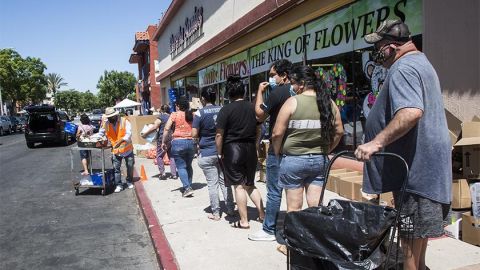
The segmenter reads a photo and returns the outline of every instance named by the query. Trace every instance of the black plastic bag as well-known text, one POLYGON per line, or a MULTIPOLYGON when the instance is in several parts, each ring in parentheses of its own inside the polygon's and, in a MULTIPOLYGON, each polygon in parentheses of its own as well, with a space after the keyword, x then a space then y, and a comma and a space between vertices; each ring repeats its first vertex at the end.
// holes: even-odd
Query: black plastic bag
POLYGON ((304 256, 326 260, 332 262, 341 269, 374 269, 380 266, 385 259, 384 252, 381 248, 383 241, 388 238, 389 232, 395 222, 397 211, 391 207, 381 206, 365 203, 342 200, 331 200, 328 206, 313 207, 300 211, 287 213, 284 225, 284 235, 287 246, 304 256))

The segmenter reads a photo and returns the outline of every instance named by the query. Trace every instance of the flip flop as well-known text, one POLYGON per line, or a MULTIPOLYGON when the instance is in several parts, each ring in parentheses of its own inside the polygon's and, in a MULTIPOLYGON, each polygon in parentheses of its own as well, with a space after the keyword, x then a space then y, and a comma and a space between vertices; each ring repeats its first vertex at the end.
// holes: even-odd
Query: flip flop
POLYGON ((256 220, 257 222, 262 223, 264 222, 264 218, 262 218, 258 217, 256 220))
POLYGON ((240 221, 238 221, 234 222, 231 226, 232 228, 245 229, 250 229, 250 226, 242 226, 240 223, 240 221))
POLYGON ((206 217, 208 217, 208 219, 216 221, 219 221, 221 219, 219 215, 210 214, 206 217))

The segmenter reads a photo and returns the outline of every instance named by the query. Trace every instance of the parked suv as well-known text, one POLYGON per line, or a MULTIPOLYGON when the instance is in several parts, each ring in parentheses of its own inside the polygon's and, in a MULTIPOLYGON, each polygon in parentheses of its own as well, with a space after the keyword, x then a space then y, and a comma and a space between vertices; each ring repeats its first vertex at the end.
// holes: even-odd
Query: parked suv
POLYGON ((48 105, 40 105, 36 106, 30 106, 25 108, 28 114, 28 117, 25 129, 25 136, 27 147, 33 148, 35 143, 40 142, 57 142, 67 146, 70 138, 74 136, 73 134, 69 134, 64 131, 65 123, 70 121, 67 114, 61 110, 56 110, 54 106, 48 105))
POLYGON ((7 116, 0 116, 0 136, 2 136, 6 133, 11 133, 13 128, 12 124, 9 117, 7 116))

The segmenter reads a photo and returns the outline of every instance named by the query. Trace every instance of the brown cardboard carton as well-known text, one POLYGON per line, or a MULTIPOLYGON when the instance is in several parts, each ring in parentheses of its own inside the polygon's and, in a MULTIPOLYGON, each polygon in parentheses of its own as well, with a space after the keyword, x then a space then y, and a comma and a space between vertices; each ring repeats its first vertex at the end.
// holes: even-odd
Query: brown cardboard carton
POLYGON ((356 201, 362 202, 363 200, 362 192, 363 180, 363 175, 361 181, 354 181, 353 184, 353 197, 352 199, 356 201))
POLYGON ((147 141, 140 136, 140 133, 143 128, 146 124, 151 124, 155 122, 155 121, 158 117, 155 115, 148 115, 144 116, 128 116, 128 120, 130 121, 132 129, 132 143, 135 144, 142 144, 142 145, 147 143, 147 141))
POLYGON ((467 212, 462 214, 462 239, 463 241, 471 244, 474 245, 480 246, 480 224, 475 224, 474 218, 471 216, 470 212, 467 212))
POLYGON ((463 176, 468 179, 480 179, 480 122, 465 122, 462 126, 462 138, 454 145, 462 148, 463 176))
POLYGON ((355 196, 354 187, 354 183, 356 182, 361 184, 363 181, 363 177, 364 176, 361 175, 357 176, 353 176, 349 177, 341 176, 341 177, 337 179, 336 183, 337 187, 337 192, 340 196, 353 200, 355 196))
POLYGON ((336 192, 335 178, 333 178, 333 177, 343 173, 352 172, 354 171, 347 169, 343 168, 345 169, 341 169, 331 170, 329 173, 329 175, 326 187, 327 190, 334 192, 336 192))
POLYGON ((451 205, 452 209, 459 209, 470 208, 471 206, 471 196, 468 183, 466 179, 454 179, 452 183, 452 203, 451 205))
MULTIPOLYGON (((338 189, 337 184, 336 184, 339 178, 344 177, 349 177, 361 175, 363 174, 357 171, 347 171, 347 172, 335 174, 333 175, 330 174, 329 181, 330 183, 329 188, 331 188, 330 191, 338 193, 338 189)), ((327 185, 328 187, 328 183, 327 181, 327 185)))
POLYGON ((394 203, 393 194, 392 192, 386 192, 388 193, 384 193, 380 194, 379 203, 380 205, 394 207, 394 203))

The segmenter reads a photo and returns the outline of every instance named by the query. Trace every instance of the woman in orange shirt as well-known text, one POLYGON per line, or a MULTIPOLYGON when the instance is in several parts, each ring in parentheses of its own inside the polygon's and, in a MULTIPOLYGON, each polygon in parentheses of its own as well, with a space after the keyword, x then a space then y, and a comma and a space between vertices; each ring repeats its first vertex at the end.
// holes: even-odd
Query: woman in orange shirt
POLYGON ((166 141, 171 128, 174 126, 174 131, 172 135, 171 152, 176 164, 178 174, 183 186, 182 197, 191 197, 193 194, 193 190, 191 186, 193 174, 192 162, 195 154, 194 144, 192 136, 192 129, 193 115, 189 108, 189 101, 184 95, 176 101, 176 112, 172 112, 165 126, 162 142, 162 148, 167 149, 166 141))

